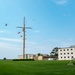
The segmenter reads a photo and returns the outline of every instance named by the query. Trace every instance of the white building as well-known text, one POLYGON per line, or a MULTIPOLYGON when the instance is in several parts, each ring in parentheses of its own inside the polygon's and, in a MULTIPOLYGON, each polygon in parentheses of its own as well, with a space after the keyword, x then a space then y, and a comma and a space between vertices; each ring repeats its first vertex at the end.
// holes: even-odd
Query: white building
MULTIPOLYGON (((40 60, 48 60, 48 54, 43 54, 39 56, 37 55, 39 54, 25 54, 25 59, 29 59, 40 60)), ((18 59, 23 59, 23 55, 18 55, 18 59)))
MULTIPOLYGON (((35 54, 25 54, 25 59, 34 59, 34 57, 38 56, 35 54)), ((20 59, 23 59, 23 55, 18 55, 19 60, 20 59)))
POLYGON ((75 46, 69 46, 71 47, 62 48, 58 49, 58 60, 68 60, 75 59, 75 46))

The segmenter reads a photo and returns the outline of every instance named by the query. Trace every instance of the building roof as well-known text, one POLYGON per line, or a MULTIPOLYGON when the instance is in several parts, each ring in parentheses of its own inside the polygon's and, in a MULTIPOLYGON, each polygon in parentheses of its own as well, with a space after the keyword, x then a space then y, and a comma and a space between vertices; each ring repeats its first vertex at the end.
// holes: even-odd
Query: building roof
POLYGON ((71 48, 75 48, 75 45, 71 45, 70 47, 66 47, 60 48, 59 49, 71 48))

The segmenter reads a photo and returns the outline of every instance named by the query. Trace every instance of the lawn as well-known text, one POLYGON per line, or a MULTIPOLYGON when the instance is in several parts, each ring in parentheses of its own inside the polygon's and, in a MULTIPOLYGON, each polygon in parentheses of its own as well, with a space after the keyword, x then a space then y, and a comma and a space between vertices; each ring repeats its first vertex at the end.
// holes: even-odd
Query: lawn
POLYGON ((0 64, 0 75, 75 75, 75 66, 73 65, 66 65, 71 61, 10 61, 4 60, 2 61, 1 59, 0 64))

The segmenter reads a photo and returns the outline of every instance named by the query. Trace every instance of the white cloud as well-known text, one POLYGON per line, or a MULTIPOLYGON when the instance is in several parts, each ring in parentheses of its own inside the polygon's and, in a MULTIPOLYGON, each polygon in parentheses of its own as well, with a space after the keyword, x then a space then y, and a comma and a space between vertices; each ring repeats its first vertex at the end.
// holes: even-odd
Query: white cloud
POLYGON ((40 42, 34 41, 30 41, 28 42, 27 40, 26 45, 26 53, 30 53, 35 54, 40 53, 49 54, 52 50, 54 47, 68 47, 75 44, 75 43, 74 39, 70 39, 72 38, 68 39, 50 39, 44 40, 40 42))
POLYGON ((0 59, 4 57, 9 58, 9 59, 13 58, 13 59, 18 57, 18 55, 22 53, 22 46, 18 44, 14 43, 4 42, 0 42, 0 59))
POLYGON ((16 49, 16 48, 18 45, 6 42, 0 42, 0 48, 9 49, 16 49))
POLYGON ((36 45, 38 43, 31 41, 26 41, 26 44, 30 45, 28 44, 32 45, 36 45))
POLYGON ((46 40, 48 44, 52 45, 50 46, 53 47, 68 47, 72 45, 75 45, 75 40, 70 38, 71 39, 54 39, 46 40))
POLYGON ((46 54, 44 53, 49 54, 51 52, 54 47, 69 47, 69 46, 74 44, 73 40, 74 41, 73 39, 50 39, 48 40, 44 40, 40 42, 34 41, 30 41, 28 42, 27 40, 26 45, 26 53, 31 53, 35 54, 36 52, 36 54, 40 52, 41 53, 42 53, 46 54))
POLYGON ((8 31, 6 30, 0 30, 0 33, 8 33, 8 31))
POLYGON ((1 41, 5 41, 14 42, 23 42, 19 39, 15 39, 9 38, 0 38, 1 41))
POLYGON ((52 0, 54 3, 59 4, 65 4, 69 1, 67 0, 52 0))
POLYGON ((1 30, 0 29, 0 33, 3 33, 5 31, 1 30))
POLYGON ((26 44, 26 53, 36 54, 39 53, 45 53, 43 54, 48 53, 47 50, 49 50, 49 46, 42 43, 41 44, 35 41, 27 41, 26 44))
MULTIPOLYGON (((30 54, 37 54, 37 53, 50 54, 50 53, 54 47, 69 47, 70 45, 74 45, 75 43, 74 39, 70 38, 69 39, 47 39, 47 40, 43 40, 44 41, 38 42, 38 41, 26 41, 26 50, 25 53, 30 53, 30 54)), ((16 41, 16 39, 10 39, 9 41, 13 41, 14 40, 14 42, 12 43, 11 42, 7 42, 9 40, 5 38, 6 41, 3 42, 0 42, 0 55, 2 55, 2 59, 4 57, 5 54, 7 56, 10 58, 11 55, 13 59, 13 57, 17 57, 19 54, 22 54, 22 46, 23 45, 22 42, 20 43, 15 42, 16 41), (14 42, 15 42, 15 43, 14 42), (14 55, 15 54, 15 55, 14 55)), ((0 38, 1 39, 1 38, 0 38)), ((4 39, 3 39, 4 40, 4 39)), ((19 40, 19 39, 18 39, 19 40)), ((1 58, 1 57, 0 58, 1 58)))
POLYGON ((39 30, 34 31, 37 33, 38 33, 41 31, 39 30))

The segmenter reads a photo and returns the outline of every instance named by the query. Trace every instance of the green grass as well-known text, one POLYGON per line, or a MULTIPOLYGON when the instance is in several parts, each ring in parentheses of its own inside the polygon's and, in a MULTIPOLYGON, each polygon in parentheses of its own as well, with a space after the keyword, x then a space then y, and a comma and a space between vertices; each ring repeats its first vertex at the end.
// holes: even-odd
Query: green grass
POLYGON ((73 65, 66 65, 70 62, 68 61, 12 61, 2 60, 4 61, 0 61, 0 75, 75 75, 75 66, 73 65))

